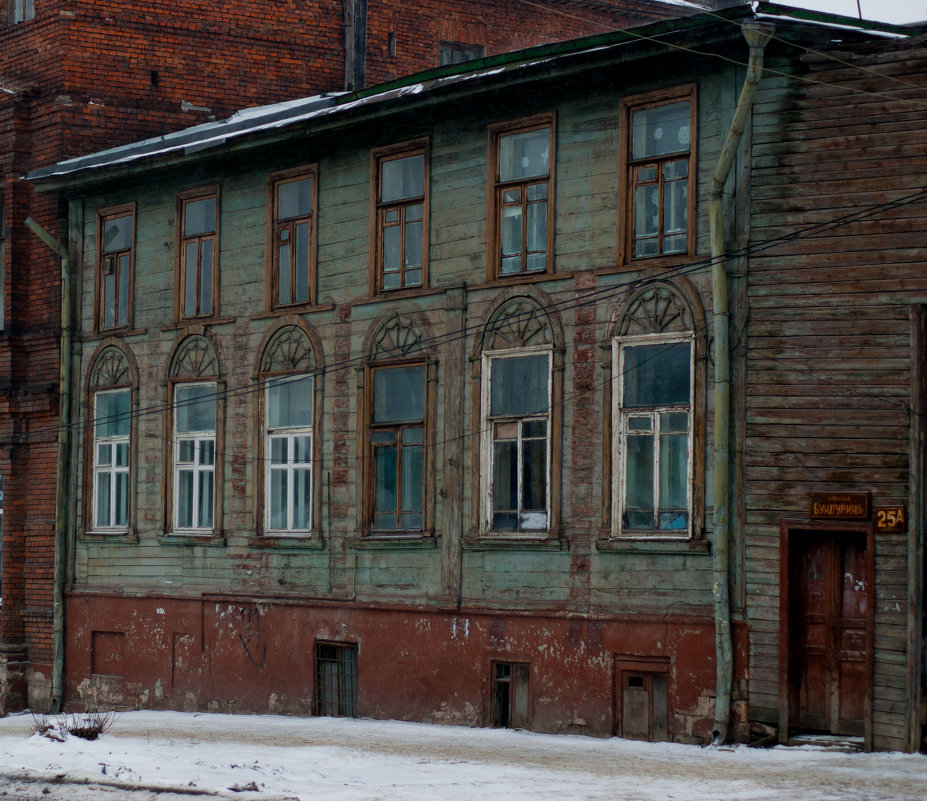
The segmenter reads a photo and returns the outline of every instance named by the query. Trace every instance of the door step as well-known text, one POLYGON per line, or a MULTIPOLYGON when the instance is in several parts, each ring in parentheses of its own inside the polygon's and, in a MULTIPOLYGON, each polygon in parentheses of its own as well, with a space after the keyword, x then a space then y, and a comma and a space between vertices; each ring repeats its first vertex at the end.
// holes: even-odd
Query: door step
POLYGON ((850 752, 859 752, 864 750, 864 738, 860 736, 851 736, 824 734, 797 734, 789 737, 786 746, 813 746, 831 750, 850 752))

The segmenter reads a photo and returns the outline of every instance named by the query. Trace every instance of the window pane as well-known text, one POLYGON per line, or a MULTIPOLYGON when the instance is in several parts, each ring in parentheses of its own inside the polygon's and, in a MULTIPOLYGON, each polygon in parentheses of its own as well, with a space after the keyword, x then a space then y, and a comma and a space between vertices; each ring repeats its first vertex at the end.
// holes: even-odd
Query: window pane
POLYGON ((545 128, 540 130, 506 135, 499 137, 499 180, 506 181, 523 179, 547 174, 549 170, 549 129, 545 128))
POLYGON ((275 530, 281 530, 287 528, 287 470, 272 469, 270 476, 270 527, 275 530))
POLYGON ((303 376, 295 379, 283 378, 268 381, 267 398, 267 426, 271 429, 301 427, 310 427, 312 423, 313 395, 313 376, 303 376))
POLYGON ((623 405, 627 408, 688 404, 690 397, 690 343, 666 343, 660 344, 629 346, 624 348, 623 380, 624 384, 623 405))
POLYGON ((311 522, 311 509, 310 505, 311 491, 311 471, 307 469, 298 469, 293 472, 294 484, 293 528, 301 530, 309 530, 311 522))
POLYGON ((381 202, 386 202, 402 199, 422 196, 424 192, 424 154, 418 154, 411 156, 381 162, 381 202))
POLYGON ((199 431, 210 432, 215 430, 216 420, 216 384, 193 384, 191 385, 178 385, 175 391, 176 415, 176 433, 187 433, 199 431))
POLYGON ((510 439, 494 443, 493 476, 493 511, 518 510, 517 442, 510 439))
POLYGON ((423 448, 419 446, 403 446, 402 451, 402 479, 401 512, 421 512, 423 507, 423 488, 424 484, 423 471, 423 448))
POLYGON ((660 467, 660 505, 662 509, 686 509, 688 505, 687 490, 688 466, 688 434, 665 434, 661 436, 660 467))
POLYGON ((649 435, 636 435, 627 437, 626 442, 626 492, 625 507, 629 509, 646 510, 652 512, 654 507, 653 478, 653 437, 649 435))
POLYGON ((547 444, 546 439, 536 439, 523 442, 522 510, 546 510, 546 474, 547 444))
POLYGON ((307 178, 278 184, 277 191, 277 220, 281 220, 309 215, 311 211, 312 178, 307 178))
POLYGON ((97 526, 103 527, 112 525, 110 513, 111 491, 111 475, 107 472, 98 472, 96 476, 97 480, 97 518, 96 522, 97 526))
POLYGON ((116 324, 115 319, 115 294, 116 276, 110 273, 103 276, 103 314, 104 318, 103 323, 103 327, 112 327, 116 324))
POLYGON ((115 518, 112 525, 119 526, 126 526, 128 523, 128 472, 121 472, 116 474, 114 478, 115 484, 115 518))
POLYGON ((422 263, 422 224, 419 220, 418 222, 407 223, 406 227, 405 252, 405 268, 421 267, 422 263))
POLYGON ((273 437, 270 441, 270 449, 269 458, 271 465, 279 465, 286 464, 288 460, 287 437, 273 437))
POLYGON ((407 367, 391 368, 381 368, 374 371, 374 399, 373 422, 404 422, 424 419, 425 403, 425 365, 416 365, 407 367))
POLYGON ((128 467, 128 454, 129 446, 127 441, 115 443, 115 453, 116 457, 115 462, 116 466, 121 467, 128 467))
POLYGON ((192 470, 181 470, 178 474, 178 480, 177 521, 178 527, 185 528, 189 528, 193 526, 193 484, 194 474, 192 470))
POLYGON ((397 450, 395 446, 383 446, 376 448, 375 465, 376 472, 375 486, 377 521, 377 528, 395 528, 397 524, 396 517, 397 497, 397 450))
POLYGON ((401 255, 401 231, 399 226, 390 226, 383 229, 383 268, 384 272, 398 272, 400 269, 401 255))
POLYGON ((185 245, 184 268, 184 316, 194 316, 196 312, 197 288, 198 263, 197 259, 198 246, 198 242, 189 242, 185 245))
POLYGON ((213 240, 202 240, 201 245, 200 256, 201 260, 200 269, 201 273, 200 282, 199 305, 198 314, 210 314, 212 311, 212 286, 213 264, 213 240))
POLYGON ((293 302, 304 302, 308 300, 309 271, 309 226, 306 222, 296 225, 296 246, 294 270, 295 274, 295 283, 292 296, 293 302))
POLYGON ((311 436, 299 436, 293 438, 293 461, 296 463, 310 463, 312 452, 311 440, 311 436))
POLYGON ((112 464, 112 443, 103 443, 98 445, 97 450, 97 460, 96 464, 99 466, 108 466, 112 464))
POLYGON ((103 241, 102 253, 110 253, 122 250, 128 250, 131 246, 131 215, 107 219, 104 224, 103 241))
POLYGON ((204 528, 212 528, 213 524, 213 495, 214 475, 212 471, 200 471, 198 476, 199 482, 199 527, 204 528))
POLYGON ((196 444, 194 439, 184 439, 179 443, 178 452, 178 462, 186 464, 192 464, 194 460, 196 449, 196 444))
POLYGON ((187 202, 184 207, 184 236, 194 236, 215 232, 216 201, 214 197, 187 202))
POLYGON ((634 159, 663 155, 671 153, 689 150, 690 130, 690 104, 688 100, 635 111, 632 116, 632 155, 634 159))
POLYGON ((96 401, 95 417, 96 425, 96 436, 100 438, 105 437, 128 437, 130 432, 130 404, 131 394, 129 389, 112 392, 98 392, 95 397, 96 401))
POLYGON ((549 358, 546 354, 493 359, 491 363, 491 415, 530 414, 546 412, 549 406, 548 394, 549 358))
POLYGON ((502 252, 503 256, 522 253, 522 210, 520 206, 507 206, 502 208, 502 252))
POLYGON ((291 262, 290 257, 291 247, 288 243, 278 244, 278 302, 282 304, 287 304, 293 302, 291 282, 291 262))
POLYGON ((129 277, 129 259, 128 255, 123 255, 118 258, 118 289, 117 312, 116 325, 125 325, 128 320, 129 277))
POLYGON ((198 444, 198 453, 199 457, 198 464, 204 466, 210 466, 215 464, 215 443, 211 440, 201 440, 198 444))
POLYGON ((547 206, 546 202, 536 202, 528 205, 527 210, 527 245, 526 250, 530 252, 535 251, 546 251, 547 224, 547 206))

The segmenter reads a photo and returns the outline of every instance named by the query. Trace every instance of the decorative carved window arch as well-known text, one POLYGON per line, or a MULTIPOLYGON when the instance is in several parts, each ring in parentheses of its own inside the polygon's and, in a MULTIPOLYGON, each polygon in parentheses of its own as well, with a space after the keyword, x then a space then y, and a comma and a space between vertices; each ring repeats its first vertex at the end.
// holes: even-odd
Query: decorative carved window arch
POLYGON ((266 336, 260 355, 257 377, 259 388, 256 407, 258 425, 254 452, 258 454, 259 476, 255 475, 255 527, 265 538, 314 537, 320 532, 321 496, 318 491, 321 460, 321 430, 323 391, 323 363, 318 339, 313 330, 300 318, 290 317, 266 336))
POLYGON ((92 358, 86 382, 84 412, 87 423, 84 439, 84 487, 83 530, 96 535, 122 536, 135 541, 135 523, 137 516, 137 423, 134 415, 138 402, 138 373, 134 358, 122 343, 111 339, 103 341, 92 358))
POLYGON ((362 462, 362 503, 359 507, 358 529, 365 535, 389 537, 427 537, 433 535, 435 478, 434 441, 437 366, 426 325, 418 315, 394 313, 370 329, 364 345, 368 361, 358 372, 358 398, 363 434, 357 438, 362 462))
POLYGON ((698 294, 689 280, 655 282, 634 292, 616 310, 601 363, 608 380, 604 381, 604 423, 603 530, 608 537, 700 538, 704 525, 705 443, 705 367, 707 348, 704 313, 698 294), (648 475, 642 465, 652 465, 653 473, 648 475), (650 493, 650 506, 640 498, 650 493), (682 463, 687 471, 683 482, 682 463))
POLYGON ((165 464, 171 466, 165 477, 165 530, 173 534, 196 537, 217 537, 223 532, 225 390, 218 353, 213 343, 201 333, 190 333, 178 342, 173 351, 168 372, 168 388, 169 410, 166 416, 165 464))
POLYGON ((540 292, 525 294, 523 289, 503 292, 490 311, 471 358, 479 402, 472 419, 479 421, 481 436, 474 438, 474 464, 479 466, 479 493, 474 495, 474 519, 478 521, 474 532, 481 536, 499 536, 512 539, 556 539, 560 535, 563 372, 564 335, 558 317, 549 310, 550 300, 540 292))

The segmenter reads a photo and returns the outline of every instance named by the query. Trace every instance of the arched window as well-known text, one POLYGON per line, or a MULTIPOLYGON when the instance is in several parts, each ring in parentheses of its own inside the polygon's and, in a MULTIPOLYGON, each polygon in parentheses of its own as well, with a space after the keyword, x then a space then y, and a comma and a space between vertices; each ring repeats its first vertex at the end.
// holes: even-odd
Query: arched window
POLYGON ((299 324, 287 324, 272 334, 262 352, 260 367, 260 417, 262 421, 262 434, 260 446, 262 473, 260 496, 264 501, 258 506, 262 509, 261 526, 264 534, 274 536, 308 536, 317 525, 318 515, 315 487, 319 448, 315 422, 319 409, 320 364, 309 334, 299 324))
POLYGON ((562 337, 552 318, 539 302, 530 297, 516 296, 500 304, 491 315, 482 337, 480 359, 481 393, 480 416, 481 444, 481 532, 492 535, 542 537, 556 536, 559 527, 560 483, 559 479, 561 407, 562 337))
POLYGON ((432 530, 434 386, 436 381, 436 363, 430 356, 419 321, 413 316, 394 314, 377 326, 368 340, 369 363, 363 369, 362 394, 366 433, 364 439, 364 512, 363 527, 366 533, 377 535, 427 535, 432 530))
POLYGON ((614 332, 611 358, 612 380, 612 535, 618 537, 692 537, 697 497, 701 499, 701 490, 696 492, 696 470, 703 433, 696 401, 701 380, 696 370, 696 350, 703 345, 696 333, 692 310, 686 299, 670 285, 661 283, 634 294, 625 305, 614 332))
POLYGON ((122 349, 114 345, 106 345, 96 355, 90 372, 88 405, 90 411, 88 475, 90 487, 86 512, 86 527, 94 533, 127 534, 134 521, 133 468, 135 447, 133 414, 135 381, 130 359, 122 349))
POLYGON ((169 503, 172 533, 188 535, 210 535, 221 529, 221 503, 222 471, 219 450, 223 404, 219 402, 221 392, 219 363, 215 348, 204 336, 192 335, 181 341, 172 358, 170 371, 171 421, 171 475, 169 503))

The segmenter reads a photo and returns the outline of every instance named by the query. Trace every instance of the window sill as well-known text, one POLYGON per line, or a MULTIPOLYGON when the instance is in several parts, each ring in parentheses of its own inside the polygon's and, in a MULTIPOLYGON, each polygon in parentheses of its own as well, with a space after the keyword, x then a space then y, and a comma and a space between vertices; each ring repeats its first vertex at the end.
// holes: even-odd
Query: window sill
POLYGON ((254 321, 279 318, 289 314, 302 314, 332 311, 337 307, 335 303, 327 304, 298 304, 282 306, 256 314, 250 316, 249 319, 254 321))
POLYGON ((537 283, 562 280, 572 280, 574 276, 573 270, 566 272, 520 273, 514 275, 504 276, 500 276, 482 283, 478 284, 469 285, 467 290, 472 291, 495 288, 502 286, 517 285, 528 283, 537 283))
POLYGON ((378 532, 368 535, 350 538, 347 542, 348 548, 352 550, 380 550, 403 549, 416 549, 433 550, 438 547, 439 538, 427 533, 418 533, 410 534, 406 533, 388 534, 378 532))
POLYGON ((354 301, 352 305, 356 306, 360 306, 401 299, 437 295, 445 293, 446 288, 442 287, 433 288, 431 287, 417 287, 392 290, 383 290, 371 296, 362 298, 354 301))
POLYGON ((109 338, 124 338, 147 335, 149 330, 146 328, 138 328, 121 327, 95 331, 85 335, 81 338, 85 342, 90 342, 97 341, 109 338))
POLYGON ((84 532, 78 536, 78 541, 94 541, 105 540, 110 541, 121 540, 127 543, 134 544, 140 541, 139 536, 136 530, 132 529, 113 530, 109 529, 102 529, 100 530, 89 530, 84 532))
POLYGON ((696 554, 700 553, 709 554, 711 550, 710 540, 704 539, 695 540, 681 538, 655 537, 640 537, 634 538, 628 535, 619 538, 612 537, 606 538, 601 538, 596 541, 596 549, 601 552, 632 553, 696 554))
POLYGON ((694 266, 703 260, 705 268, 710 267, 709 255, 701 256, 695 253, 686 253, 667 256, 659 256, 631 259, 617 264, 595 269, 597 275, 605 275, 618 273, 639 272, 647 274, 651 271, 662 271, 669 267, 674 267, 685 264, 690 264, 694 266))
POLYGON ((212 532, 189 532, 176 531, 172 532, 166 532, 158 537, 158 543, 162 545, 180 545, 201 546, 224 547, 226 544, 226 539, 224 535, 219 534, 212 532))
POLYGON ((317 532, 301 535, 280 535, 272 534, 249 537, 248 542, 248 547, 286 550, 321 550, 326 544, 317 532))

